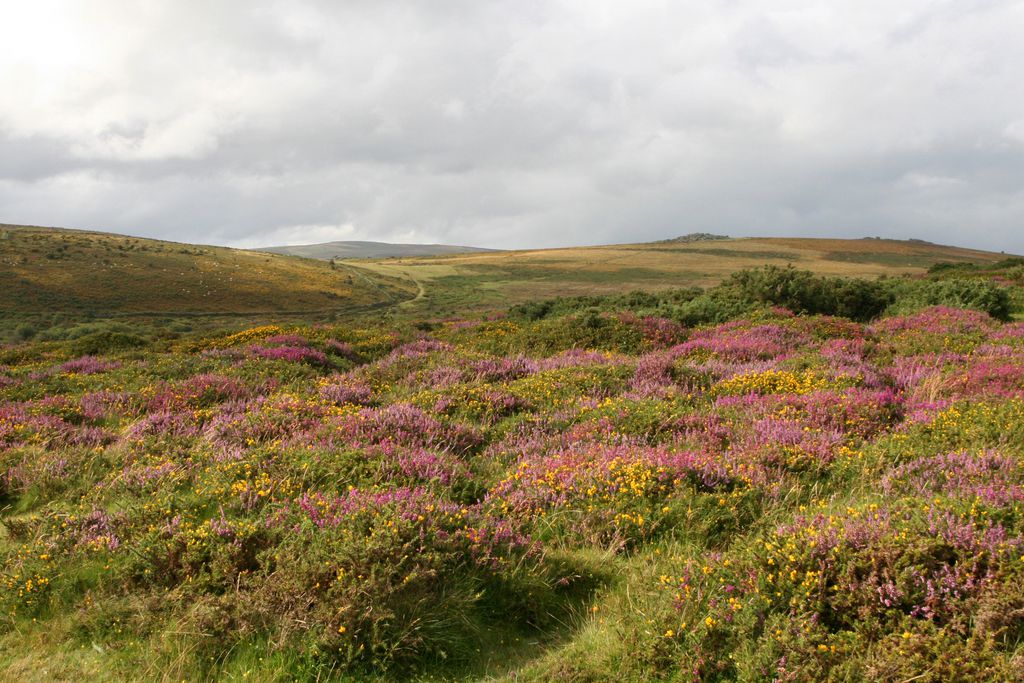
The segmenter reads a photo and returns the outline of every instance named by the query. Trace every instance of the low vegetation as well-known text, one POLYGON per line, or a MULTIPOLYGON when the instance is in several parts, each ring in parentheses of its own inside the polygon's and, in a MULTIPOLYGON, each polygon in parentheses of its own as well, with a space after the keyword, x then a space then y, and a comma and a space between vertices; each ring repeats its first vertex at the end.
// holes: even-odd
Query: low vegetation
POLYGON ((947 277, 948 269, 940 268, 925 279, 889 278, 876 280, 822 276, 792 267, 764 266, 737 271, 717 286, 705 290, 698 287, 647 292, 639 291, 621 295, 557 298, 511 307, 510 314, 514 317, 532 320, 561 316, 582 311, 627 311, 670 318, 687 325, 721 322, 752 312, 763 306, 778 306, 803 314, 838 316, 865 323, 884 314, 908 313, 929 306, 949 306, 982 311, 999 320, 1008 320, 1012 310, 1018 309, 1021 279, 1010 279, 1006 268, 980 271, 991 277, 947 277))
POLYGON ((883 681, 1016 680, 1024 673, 1024 323, 1016 322, 1019 283, 1006 263, 1001 269, 938 267, 925 279, 854 280, 775 266, 739 272, 713 288, 560 299, 512 308, 507 315, 371 325, 258 326, 228 334, 159 336, 119 328, 0 347, 0 672, 15 680, 497 680, 879 680, 883 681))

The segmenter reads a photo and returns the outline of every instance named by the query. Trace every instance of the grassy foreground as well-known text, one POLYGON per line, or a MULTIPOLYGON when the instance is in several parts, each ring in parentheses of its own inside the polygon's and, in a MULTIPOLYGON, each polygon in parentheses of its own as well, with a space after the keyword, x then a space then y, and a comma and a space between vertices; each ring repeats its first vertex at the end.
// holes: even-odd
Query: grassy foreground
POLYGON ((841 283, 773 269, 738 275, 717 291, 563 301, 515 309, 507 316, 395 326, 258 327, 235 334, 153 342, 81 356, 73 341, 9 345, 0 351, 0 676, 12 680, 732 680, 1019 681, 1024 670, 1024 322, 1003 322, 977 310, 927 304, 955 298, 1008 317, 1007 302, 1018 301, 1017 270, 993 276, 982 267, 950 265, 934 269, 935 282, 904 292, 869 283, 841 283), (847 310, 855 317, 888 313, 869 323, 825 315, 796 315, 770 304, 784 301, 803 310, 847 310), (681 324, 719 307, 728 321, 681 324))

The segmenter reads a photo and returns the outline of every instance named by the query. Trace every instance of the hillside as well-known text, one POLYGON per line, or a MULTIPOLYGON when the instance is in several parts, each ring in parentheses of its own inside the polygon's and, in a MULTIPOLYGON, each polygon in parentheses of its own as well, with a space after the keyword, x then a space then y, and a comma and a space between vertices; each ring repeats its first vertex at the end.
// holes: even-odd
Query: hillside
POLYGON ((456 315, 467 310, 484 310, 561 295, 573 296, 713 285, 739 269, 765 264, 790 265, 825 275, 868 278, 922 274, 934 263, 991 263, 1007 257, 1003 254, 932 244, 914 240, 779 238, 712 238, 700 241, 669 240, 651 243, 468 254, 422 258, 406 258, 348 264, 373 273, 414 280, 422 294, 403 307, 409 314, 456 315))
POLYGON ((995 263, 1006 255, 912 241, 761 238, 731 239, 713 235, 692 235, 651 243, 518 251, 485 251, 427 256, 363 258, 377 248, 434 248, 430 245, 383 245, 379 243, 348 243, 361 258, 323 260, 220 247, 202 246, 78 230, 0 225, 0 341, 42 334, 44 338, 63 338, 97 330, 74 327, 84 321, 118 319, 149 320, 155 333, 170 326, 177 332, 222 329, 269 322, 308 322, 356 318, 386 310, 406 318, 432 318, 499 310, 511 305, 562 296, 604 295, 636 290, 654 291, 715 284, 739 269, 765 264, 788 265, 826 275, 866 277, 920 275, 932 264, 995 263))
POLYGON ((334 241, 318 244, 281 246, 261 248, 255 251, 297 256, 322 260, 339 259, 408 257, 415 257, 484 252, 494 252, 495 250, 476 247, 438 244, 407 244, 366 241, 334 241))
POLYGON ((237 315, 334 310, 357 310, 390 304, 409 298, 415 291, 408 282, 381 274, 374 274, 305 259, 219 247, 192 245, 96 232, 0 224, 0 315, 62 313, 102 316, 133 314, 224 314, 237 315))

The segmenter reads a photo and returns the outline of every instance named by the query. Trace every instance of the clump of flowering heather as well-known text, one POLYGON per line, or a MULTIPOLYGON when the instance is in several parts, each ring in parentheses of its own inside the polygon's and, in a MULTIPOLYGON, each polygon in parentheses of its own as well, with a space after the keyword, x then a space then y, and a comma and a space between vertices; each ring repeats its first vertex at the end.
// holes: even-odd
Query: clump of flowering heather
POLYGON ((150 438, 157 439, 179 439, 197 436, 202 428, 202 421, 197 416, 190 412, 159 411, 148 414, 130 426, 124 433, 125 440, 141 443, 150 438))
POLYGON ((779 470, 823 469, 838 455, 839 449, 844 442, 844 436, 841 431, 824 427, 810 427, 799 420, 785 417, 771 417, 756 420, 735 433, 729 451, 722 456, 737 473, 743 472, 752 484, 766 485, 779 470))
POLYGON ((1016 323, 1008 323, 993 332, 989 337, 990 342, 1000 344, 1019 349, 1024 345, 1024 323, 1018 322, 1016 323))
POLYGON ((465 462, 448 453, 438 453, 421 448, 401 449, 388 443, 381 446, 382 466, 386 474, 393 476, 397 475, 418 482, 427 484, 434 482, 444 487, 449 487, 455 484, 461 479, 471 479, 472 475, 465 462))
POLYGON ((666 397, 676 394, 685 394, 692 395, 708 390, 713 382, 715 373, 680 360, 674 348, 667 352, 655 352, 644 355, 638 358, 634 375, 630 383, 630 392, 633 397, 666 397))
POLYGON ((204 430, 206 438, 220 447, 231 446, 251 447, 258 444, 303 444, 308 443, 321 424, 327 412, 322 406, 311 404, 291 395, 281 395, 270 398, 261 396, 251 401, 227 403, 209 421, 204 430))
POLYGON ((810 335, 793 327, 776 324, 751 325, 743 321, 736 321, 693 333, 689 341, 672 350, 681 355, 709 356, 724 360, 743 362, 759 360, 777 360, 799 351, 810 342, 810 335))
POLYGON ((452 348, 449 344, 433 339, 425 338, 397 346, 378 360, 355 369, 350 376, 375 388, 389 388, 401 386, 418 389, 432 386, 439 380, 445 384, 461 381, 462 371, 452 365, 453 357, 452 348), (438 370, 445 371, 456 370, 455 375, 449 379, 434 375, 438 370))
MULTIPOLYGON (((904 505, 857 507, 839 516, 822 514, 779 529, 764 557, 765 564, 777 567, 783 582, 795 571, 801 582, 790 584, 791 601, 814 600, 820 613, 838 626, 853 628, 858 620, 873 618, 890 627, 903 622, 905 616, 948 623, 967 616, 969 600, 999 576, 999 569, 1019 559, 1022 539, 999 524, 961 508, 911 503, 904 505), (872 569, 864 575, 848 570, 867 561, 872 569), (811 587, 821 590, 816 596, 811 587)), ((969 624, 960 622, 955 625, 965 629, 969 624)))
POLYGON ((526 520, 544 519, 545 524, 557 523, 568 532, 608 542, 627 543, 642 539, 659 528, 663 516, 670 511, 664 501, 677 492, 695 490, 710 491, 727 486, 731 482, 722 466, 699 454, 627 444, 619 446, 595 446, 579 448, 537 458, 526 458, 518 462, 508 477, 497 484, 487 499, 505 515, 526 520))
POLYGON ((628 362, 627 358, 618 354, 574 348, 553 355, 536 361, 536 371, 547 371, 601 365, 622 365, 628 362))
POLYGON ((152 412, 165 411, 178 411, 207 408, 230 401, 240 401, 249 397, 254 393, 235 378, 210 373, 193 376, 185 380, 153 388, 146 409, 152 412))
POLYGON ((397 347, 373 365, 378 372, 391 372, 400 371, 404 374, 423 366, 422 362, 437 354, 450 351, 452 347, 448 344, 434 339, 420 339, 397 347))
POLYGON ((936 306, 911 315, 885 318, 871 325, 869 331, 882 337, 903 333, 956 335, 960 334, 990 331, 995 325, 995 321, 985 313, 973 310, 936 306))
POLYGON ((275 360, 289 362, 301 362, 319 366, 329 365, 329 360, 323 351, 305 346, 266 346, 254 345, 247 348, 247 352, 252 356, 269 360, 275 360))
POLYGON ((452 366, 440 366, 420 373, 416 373, 415 377, 409 377, 415 381, 408 383, 409 386, 426 387, 434 389, 443 389, 457 386, 463 383, 465 379, 465 373, 462 369, 452 366))
POLYGON ((131 392, 123 391, 99 390, 99 391, 83 394, 79 400, 80 412, 84 419, 95 422, 106 419, 137 415, 142 408, 141 404, 141 397, 131 392))
POLYGON ((101 428, 85 425, 78 425, 54 415, 34 413, 29 406, 13 404, 0 405, 0 449, 5 450, 23 446, 37 446, 45 448, 57 448, 67 446, 98 446, 111 442, 112 436, 101 428))
POLYGON ((1024 398, 1024 359, 1015 354, 1002 357, 974 358, 964 373, 951 376, 948 381, 947 395, 957 398, 972 397, 1024 398))
POLYGON ((963 364, 966 360, 966 355, 955 353, 926 353, 904 356, 895 357, 888 372, 895 387, 905 391, 914 391, 922 387, 926 390, 933 391, 938 389, 936 382, 941 383, 942 378, 949 368, 956 367, 963 364))
POLYGON ((684 638, 689 646, 684 658, 705 675, 738 676, 738 662, 729 655, 740 640, 753 638, 757 645, 750 658, 768 668, 761 670, 779 676, 801 676, 813 671, 824 677, 850 666, 863 677, 869 665, 860 637, 876 641, 893 635, 906 640, 940 632, 960 643, 975 636, 971 615, 985 596, 999 590, 1009 571, 1020 560, 1023 538, 982 515, 916 500, 889 505, 869 504, 801 517, 751 542, 746 551, 708 557, 702 562, 691 561, 658 579, 658 586, 674 609, 667 632, 684 638))
POLYGON ((635 327, 639 330, 645 346, 654 349, 661 349, 682 343, 686 339, 688 332, 686 328, 678 322, 657 316, 645 316, 639 317, 629 313, 625 313, 618 316, 621 321, 635 327))
POLYGON ((512 380, 527 376, 537 370, 537 362, 522 356, 505 358, 489 358, 476 361, 470 366, 472 372, 476 374, 478 379, 488 382, 496 382, 512 380))
POLYGON ((59 368, 60 372, 68 374, 88 375, 106 372, 120 368, 122 364, 116 361, 109 361, 93 356, 83 356, 83 357, 63 363, 59 368))
POLYGON ((887 495, 916 495, 926 499, 939 495, 976 501, 986 506, 1024 511, 1024 465, 1019 458, 1003 455, 989 450, 980 453, 960 452, 943 454, 911 461, 892 469, 882 480, 882 491, 887 495))
POLYGON ((479 445, 483 439, 478 431, 468 426, 444 423, 432 417, 425 411, 411 404, 397 403, 381 408, 366 408, 355 414, 332 418, 326 438, 353 444, 375 444, 390 443, 458 453, 463 453, 479 445))
POLYGON ((983 312, 943 307, 934 307, 913 315, 881 319, 869 327, 869 331, 878 338, 880 346, 898 355, 951 352, 966 353, 978 346, 998 323, 983 312))
POLYGON ((838 391, 833 389, 818 390, 807 393, 729 395, 718 397, 715 401, 715 407, 729 413, 737 412, 750 421, 759 418, 784 418, 794 420, 799 424, 814 429, 823 429, 836 431, 862 438, 869 438, 886 430, 898 423, 902 416, 902 405, 899 395, 891 389, 870 389, 853 387, 838 391))
POLYGON ((320 397, 326 401, 338 405, 350 404, 359 405, 367 405, 371 403, 372 391, 370 386, 359 380, 342 375, 321 380, 318 391, 320 397))
POLYGON ((333 339, 329 339, 324 344, 325 348, 337 355, 347 360, 356 361, 358 357, 358 353, 352 343, 340 341, 333 339))

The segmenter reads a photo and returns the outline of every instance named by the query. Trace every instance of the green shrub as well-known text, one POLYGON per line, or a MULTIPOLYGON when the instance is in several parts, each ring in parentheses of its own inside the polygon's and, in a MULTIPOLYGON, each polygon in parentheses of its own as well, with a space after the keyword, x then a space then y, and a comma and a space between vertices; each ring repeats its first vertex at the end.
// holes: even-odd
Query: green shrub
POLYGON ((93 355, 146 347, 147 343, 141 336, 119 332, 104 331, 86 335, 73 341, 68 347, 73 355, 93 355))
POLYGON ((954 278, 934 281, 899 281, 894 284, 894 301, 887 312, 891 314, 908 312, 930 306, 948 306, 982 311, 997 319, 1008 320, 1011 310, 1011 302, 1010 293, 1008 289, 988 280, 973 278, 954 278))
POLYGON ((893 295, 883 283, 863 279, 831 278, 818 277, 809 271, 795 269, 791 266, 783 267, 769 265, 759 268, 745 269, 735 273, 720 287, 728 292, 731 288, 740 299, 754 303, 781 306, 797 313, 836 315, 860 321, 867 321, 880 315, 893 302, 893 295))
POLYGON ((23 341, 29 340, 35 337, 37 333, 35 327, 28 323, 21 323, 15 329, 15 335, 18 340, 23 341))

